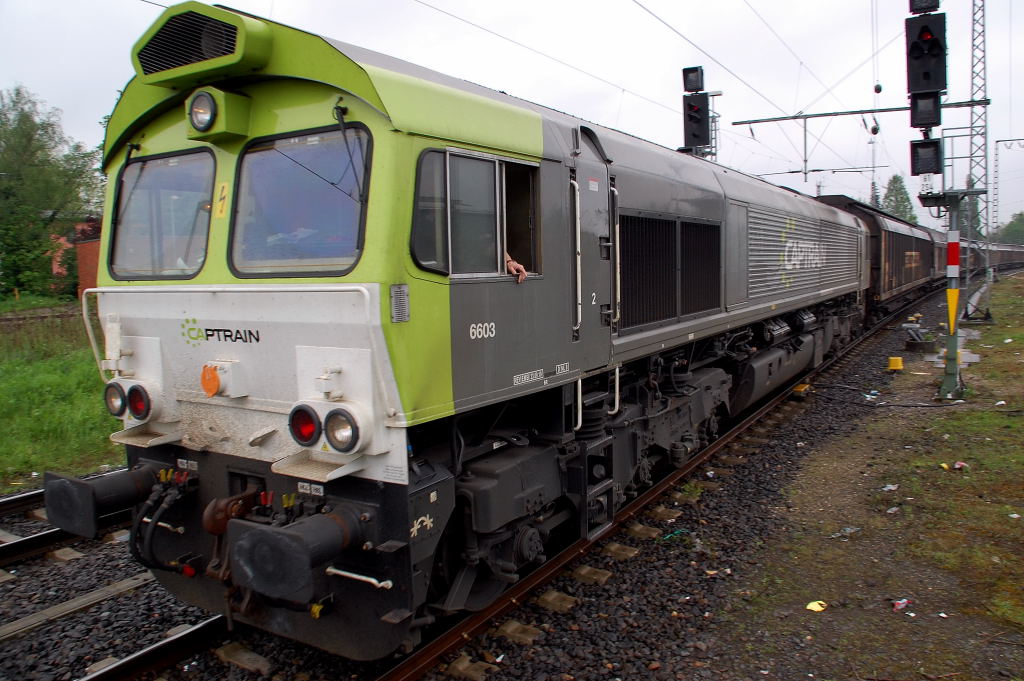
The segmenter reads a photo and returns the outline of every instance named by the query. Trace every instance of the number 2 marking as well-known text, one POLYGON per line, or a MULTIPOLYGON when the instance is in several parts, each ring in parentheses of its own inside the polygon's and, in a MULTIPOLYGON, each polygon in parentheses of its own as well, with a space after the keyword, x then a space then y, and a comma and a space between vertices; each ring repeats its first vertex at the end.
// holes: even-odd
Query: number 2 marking
POLYGON ((591 303, 592 305, 596 305, 597 304, 596 297, 596 292, 592 292, 592 299, 591 303))

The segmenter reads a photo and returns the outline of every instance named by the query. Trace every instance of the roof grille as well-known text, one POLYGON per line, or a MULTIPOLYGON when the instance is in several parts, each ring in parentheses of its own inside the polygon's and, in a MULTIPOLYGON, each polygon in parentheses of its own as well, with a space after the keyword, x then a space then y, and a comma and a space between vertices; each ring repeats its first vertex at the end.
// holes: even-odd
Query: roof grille
POLYGON ((189 11, 172 17, 158 30, 144 47, 139 50, 138 59, 144 74, 148 75, 215 58, 233 54, 236 50, 237 34, 237 27, 201 14, 189 11))

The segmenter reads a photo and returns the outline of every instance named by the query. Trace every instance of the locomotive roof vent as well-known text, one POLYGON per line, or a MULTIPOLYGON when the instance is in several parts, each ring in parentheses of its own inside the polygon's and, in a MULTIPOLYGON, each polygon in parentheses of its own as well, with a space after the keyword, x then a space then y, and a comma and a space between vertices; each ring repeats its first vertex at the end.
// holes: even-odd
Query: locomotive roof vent
POLYGON ((250 73, 263 68, 270 59, 272 38, 270 26, 262 20, 240 14, 222 7, 212 7, 193 0, 168 8, 135 45, 133 52, 136 73, 147 84, 174 88, 194 86, 201 82, 208 82, 213 77, 228 77, 250 73))
POLYGON ((210 17, 190 11, 170 18, 138 52, 138 58, 144 74, 150 74, 232 54, 236 50, 237 36, 237 27, 210 17))

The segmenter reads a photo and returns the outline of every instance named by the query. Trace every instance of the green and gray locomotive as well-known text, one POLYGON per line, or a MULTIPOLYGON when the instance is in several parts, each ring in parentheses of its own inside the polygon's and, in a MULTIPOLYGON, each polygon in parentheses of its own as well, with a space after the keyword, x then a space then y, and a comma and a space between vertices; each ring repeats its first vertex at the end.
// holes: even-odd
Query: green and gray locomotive
MULTIPOLYGON (((425 627, 447 614, 483 608, 522 575, 573 539, 601 536, 624 503, 714 439, 723 423, 854 338, 868 309, 871 270, 868 226, 862 217, 718 165, 398 60, 232 10, 190 2, 168 8, 132 50, 135 72, 109 121, 103 160, 109 182, 98 287, 82 297, 104 334, 94 342, 109 410, 124 422, 112 439, 127 446, 128 469, 93 482, 46 474, 47 509, 54 523, 82 535, 94 534, 98 515, 134 506, 130 550, 170 591, 188 602, 354 659, 373 659, 416 646, 425 627)), ((910 262, 900 285, 937 276, 930 256, 910 262)))

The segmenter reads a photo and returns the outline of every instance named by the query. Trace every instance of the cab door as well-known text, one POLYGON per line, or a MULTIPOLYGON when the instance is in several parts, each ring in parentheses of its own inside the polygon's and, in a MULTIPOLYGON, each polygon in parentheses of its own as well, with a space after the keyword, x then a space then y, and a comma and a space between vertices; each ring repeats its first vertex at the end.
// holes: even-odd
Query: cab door
POLYGON ((617 321, 613 273, 614 245, 614 202, 607 157, 596 134, 585 126, 573 131, 576 150, 575 166, 570 172, 571 231, 571 251, 574 255, 572 266, 573 343, 579 349, 574 353, 578 358, 583 371, 607 365, 610 358, 612 323, 617 321))

